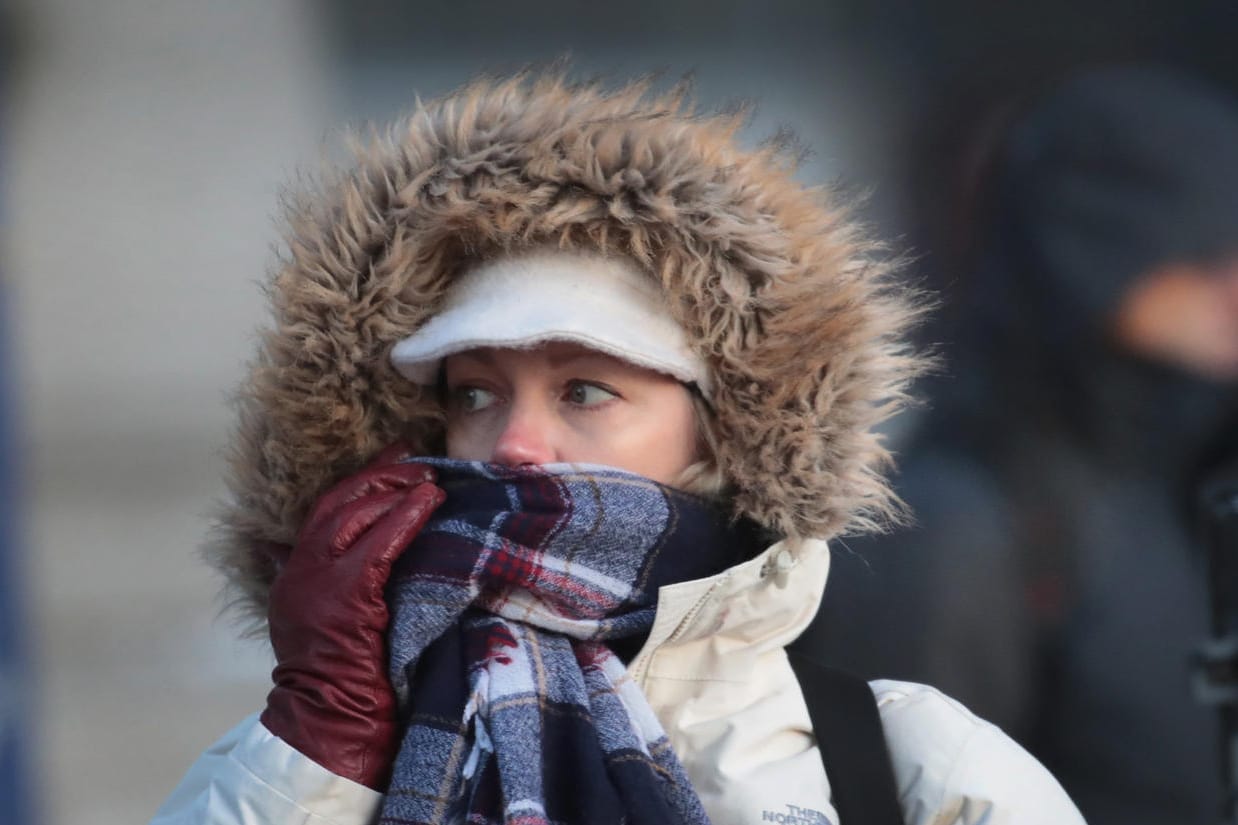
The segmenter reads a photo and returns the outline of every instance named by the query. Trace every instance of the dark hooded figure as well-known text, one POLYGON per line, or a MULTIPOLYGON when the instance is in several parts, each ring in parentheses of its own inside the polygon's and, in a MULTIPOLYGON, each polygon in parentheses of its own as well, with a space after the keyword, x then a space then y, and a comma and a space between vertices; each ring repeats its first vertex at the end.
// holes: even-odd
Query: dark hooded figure
POLYGON ((1203 450, 1233 418, 1238 365, 1238 108, 1226 96, 1189 78, 1158 69, 1113 68, 1078 75, 1017 121, 1002 142, 974 226, 973 267, 958 274, 948 373, 932 385, 932 406, 904 454, 901 492, 916 512, 919 528, 889 538, 849 542, 854 554, 840 557, 811 642, 860 672, 885 672, 938 685, 1004 727, 1047 760, 1093 825, 1214 822, 1220 799, 1216 725, 1210 712, 1194 703, 1189 681, 1188 657, 1209 632, 1205 566, 1185 506, 1203 450))

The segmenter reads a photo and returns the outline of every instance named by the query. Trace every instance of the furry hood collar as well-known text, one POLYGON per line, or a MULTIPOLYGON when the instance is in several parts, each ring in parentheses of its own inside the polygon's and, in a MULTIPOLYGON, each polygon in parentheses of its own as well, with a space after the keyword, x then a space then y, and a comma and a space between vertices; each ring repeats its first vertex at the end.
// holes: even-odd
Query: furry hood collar
POLYGON ((793 163, 778 145, 748 151, 735 144, 741 115, 702 116, 679 91, 655 97, 644 83, 613 90, 568 84, 561 76, 523 76, 501 81, 480 81, 418 108, 384 135, 358 142, 354 165, 324 177, 287 201, 286 251, 268 286, 273 315, 238 397, 239 422, 230 451, 229 489, 208 554, 230 579, 239 603, 261 618, 274 568, 264 548, 269 542, 291 543, 311 504, 326 488, 399 437, 429 455, 441 450, 441 418, 434 395, 396 374, 388 359, 391 347, 434 314, 454 277, 477 259, 548 245, 626 255, 658 283, 674 316, 715 378, 710 400, 718 416, 721 463, 734 487, 733 509, 782 536, 820 538, 877 527, 897 509, 882 474, 889 457, 873 427, 898 409, 921 362, 904 343, 906 329, 918 313, 912 294, 892 280, 889 262, 828 191, 805 188, 792 179, 793 163))

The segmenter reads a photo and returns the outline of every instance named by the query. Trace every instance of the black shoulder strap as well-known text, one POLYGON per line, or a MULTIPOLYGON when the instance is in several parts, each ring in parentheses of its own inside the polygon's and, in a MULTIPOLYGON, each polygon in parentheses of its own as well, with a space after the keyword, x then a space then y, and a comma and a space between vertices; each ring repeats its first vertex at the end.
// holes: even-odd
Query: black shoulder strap
POLYGON ((827 667, 793 650, 787 650, 788 656, 803 692, 841 825, 904 825, 889 753, 873 693, 865 681, 848 673, 827 667))

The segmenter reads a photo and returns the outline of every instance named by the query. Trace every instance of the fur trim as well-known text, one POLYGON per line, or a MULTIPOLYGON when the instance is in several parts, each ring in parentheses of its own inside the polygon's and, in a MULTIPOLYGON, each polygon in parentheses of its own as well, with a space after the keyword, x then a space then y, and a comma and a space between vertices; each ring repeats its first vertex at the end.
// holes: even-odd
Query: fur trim
POLYGON ((821 538, 879 527, 898 507, 882 475, 890 457, 873 427, 900 408, 907 384, 923 365, 903 338, 918 313, 915 294, 893 281, 890 261, 826 190, 803 188, 792 179, 793 163, 777 145, 746 152, 734 143, 742 115, 698 115, 681 90, 654 97, 644 82, 607 92, 595 84, 571 85, 560 76, 523 75, 503 81, 481 80, 418 109, 386 134, 358 144, 355 166, 333 174, 289 201, 287 251, 269 286, 274 318, 239 396, 240 422, 230 454, 230 491, 209 556, 231 579, 239 602, 261 618, 274 568, 263 549, 269 542, 290 543, 312 503, 326 488, 400 436, 427 454, 441 449, 441 416, 432 394, 401 378, 387 360, 390 348, 435 313, 449 282, 478 259, 546 245, 627 255, 659 281, 692 346, 713 372, 721 462, 735 488, 734 509, 785 536, 821 538))

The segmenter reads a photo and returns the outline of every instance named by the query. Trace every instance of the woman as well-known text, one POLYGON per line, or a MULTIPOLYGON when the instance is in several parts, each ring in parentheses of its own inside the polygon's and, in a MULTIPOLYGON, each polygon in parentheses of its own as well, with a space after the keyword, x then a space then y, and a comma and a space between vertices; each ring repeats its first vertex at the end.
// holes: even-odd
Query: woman
MULTIPOLYGON (((418 110, 399 133, 364 150, 356 168, 293 205, 288 259, 271 286, 276 318, 245 391, 229 506, 216 556, 253 613, 267 616, 277 663, 267 707, 208 750, 157 816, 156 822, 371 822, 509 821, 838 822, 803 694, 783 651, 815 614, 830 563, 825 538, 878 525, 894 508, 880 471, 888 457, 872 427, 895 410, 920 362, 900 338, 917 310, 857 227, 824 194, 799 187, 775 147, 748 153, 733 145, 738 118, 700 118, 676 95, 651 99, 639 84, 609 94, 551 77, 479 83, 418 110)), ((906 822, 1069 822, 1081 820, 1050 775, 1001 733, 929 687, 873 683, 906 822)))

